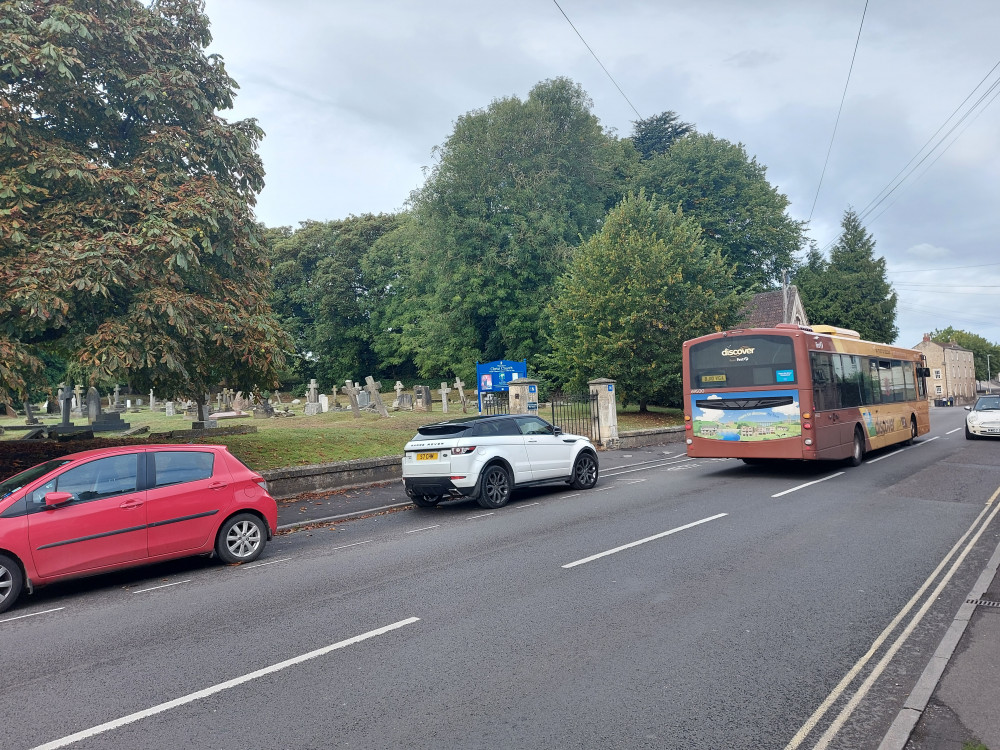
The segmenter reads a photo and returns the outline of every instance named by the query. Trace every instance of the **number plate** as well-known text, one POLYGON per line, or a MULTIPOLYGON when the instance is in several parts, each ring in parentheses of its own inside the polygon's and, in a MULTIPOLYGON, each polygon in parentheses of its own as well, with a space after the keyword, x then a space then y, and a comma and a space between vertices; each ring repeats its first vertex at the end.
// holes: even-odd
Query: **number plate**
POLYGON ((437 460, 438 456, 438 452, 426 452, 422 453, 416 453, 416 461, 437 460))

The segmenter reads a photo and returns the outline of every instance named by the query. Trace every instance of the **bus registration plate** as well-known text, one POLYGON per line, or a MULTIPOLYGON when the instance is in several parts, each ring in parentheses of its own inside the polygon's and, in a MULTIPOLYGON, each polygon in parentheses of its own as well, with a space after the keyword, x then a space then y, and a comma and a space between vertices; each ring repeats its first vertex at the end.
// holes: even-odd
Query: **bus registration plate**
POLYGON ((438 452, 426 452, 422 453, 416 453, 416 461, 433 460, 437 460, 438 456, 438 452))
POLYGON ((726 375, 723 374, 719 375, 704 375, 700 378, 702 382, 726 382, 726 375))

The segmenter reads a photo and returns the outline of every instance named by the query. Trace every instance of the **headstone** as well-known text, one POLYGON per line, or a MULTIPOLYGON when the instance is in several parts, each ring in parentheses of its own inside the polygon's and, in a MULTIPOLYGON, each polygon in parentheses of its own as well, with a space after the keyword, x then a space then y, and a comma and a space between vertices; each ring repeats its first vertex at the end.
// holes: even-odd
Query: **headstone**
POLYGON ((101 418, 101 398, 99 393, 95 387, 90 387, 87 393, 86 399, 87 405, 87 418, 90 425, 101 418))
POLYGON ((150 397, 149 403, 149 407, 150 411, 156 410, 157 404, 153 389, 151 389, 149 393, 150 397))
POLYGON ((357 399, 360 409, 368 409, 371 405, 371 397, 369 392, 364 390, 360 390, 357 394, 357 399))
POLYGON ((58 392, 58 398, 62 406, 62 419, 61 424, 53 426, 47 429, 49 434, 58 436, 65 435, 76 435, 84 433, 92 433, 92 430, 88 427, 74 425, 70 420, 71 408, 71 403, 73 399, 73 390, 68 387, 65 383, 62 383, 58 392))
POLYGON ((402 392, 405 388, 401 381, 397 380, 394 386, 394 388, 396 395, 396 400, 398 401, 402 392))
POLYGON ((467 413, 467 408, 468 402, 464 390, 465 383, 457 376, 456 376, 454 384, 455 389, 458 391, 460 401, 463 413, 467 413))
POLYGON ((329 400, 329 396, 325 394, 320 394, 318 398, 319 400, 320 408, 322 413, 328 412, 330 407, 329 400))
POLYGON ((308 384, 307 393, 307 402, 305 406, 304 413, 309 416, 313 416, 322 412, 322 408, 319 401, 318 384, 315 378, 312 378, 308 384))
POLYGON ((254 419, 268 419, 275 416, 275 410, 268 400, 265 400, 256 402, 253 409, 253 415, 254 419))
POLYGON ((401 393, 399 400, 399 408, 407 410, 413 410, 413 395, 408 393, 401 393))
POLYGON ((25 416, 26 416, 25 424, 29 426, 39 425, 39 420, 34 416, 32 408, 32 404, 28 401, 24 401, 25 416))
POLYGON ((114 391, 114 400, 111 408, 116 411, 122 411, 123 409, 121 401, 120 386, 119 384, 116 384, 114 391))
POLYGON ((176 415, 175 402, 169 400, 165 402, 165 415, 171 417, 176 415))
POLYGON ((442 402, 442 409, 443 413, 448 413, 448 395, 451 391, 451 388, 449 388, 447 382, 441 382, 439 392, 441 396, 442 402))
POLYGON ((343 393, 349 398, 353 416, 356 419, 360 418, 360 408, 358 399, 358 395, 361 389, 357 387, 354 382, 346 379, 345 384, 342 388, 343 393))
POLYGON ((379 414, 384 417, 389 417, 388 412, 382 401, 380 391, 381 387, 381 383, 374 380, 372 376, 366 376, 366 390, 370 395, 371 400, 379 414))
POLYGON ((430 386, 418 385, 414 387, 415 409, 418 411, 431 411, 432 402, 430 386))
POLYGON ((241 415, 250 405, 249 401, 244 397, 241 391, 235 393, 232 398, 231 406, 231 410, 241 415))

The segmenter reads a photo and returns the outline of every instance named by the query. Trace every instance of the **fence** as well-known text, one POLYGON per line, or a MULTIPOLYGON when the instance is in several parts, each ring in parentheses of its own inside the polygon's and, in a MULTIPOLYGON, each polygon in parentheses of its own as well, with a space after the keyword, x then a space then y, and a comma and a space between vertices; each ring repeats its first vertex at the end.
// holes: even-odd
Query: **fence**
POLYGON ((503 415, 509 413, 509 393, 505 391, 497 391, 495 392, 487 392, 482 394, 482 414, 491 415, 503 415))
POLYGON ((568 433, 586 436, 596 443, 600 443, 600 423, 597 393, 565 394, 555 390, 550 396, 551 423, 561 428, 568 433))

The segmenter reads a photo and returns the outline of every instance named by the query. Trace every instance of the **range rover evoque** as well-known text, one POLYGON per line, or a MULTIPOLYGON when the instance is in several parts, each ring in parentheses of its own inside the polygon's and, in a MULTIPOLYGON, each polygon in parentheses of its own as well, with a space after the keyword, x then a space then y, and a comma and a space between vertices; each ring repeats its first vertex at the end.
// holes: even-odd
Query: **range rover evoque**
POLYGON ((471 496, 484 508, 499 508, 509 502, 513 489, 537 484, 564 482, 577 489, 591 489, 598 481, 599 465, 597 453, 589 438, 566 433, 535 415, 504 415, 461 418, 422 426, 404 448, 402 475, 406 493, 415 505, 424 508, 434 507, 443 500, 471 496))

